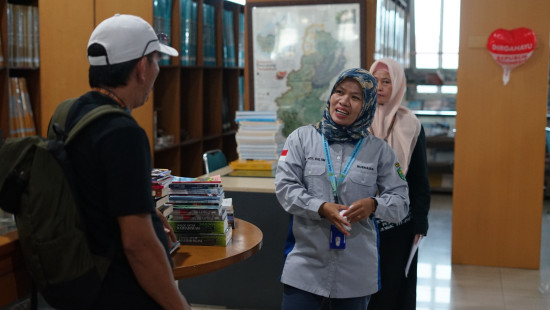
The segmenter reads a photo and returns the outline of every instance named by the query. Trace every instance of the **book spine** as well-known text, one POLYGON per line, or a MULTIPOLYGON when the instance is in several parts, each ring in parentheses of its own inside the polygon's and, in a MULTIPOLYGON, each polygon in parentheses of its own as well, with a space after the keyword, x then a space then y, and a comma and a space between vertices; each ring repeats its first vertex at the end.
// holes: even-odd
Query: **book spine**
POLYGON ((232 237, 232 229, 228 228, 227 232, 223 234, 207 234, 193 235, 189 235, 175 234, 180 244, 189 245, 193 245, 216 246, 225 246, 231 241, 232 237))
POLYGON ((271 171, 275 166, 271 163, 230 163, 230 167, 235 170, 267 170, 271 171))
POLYGON ((225 220, 221 221, 175 221, 169 220, 168 222, 172 227, 175 233, 181 234, 204 233, 214 233, 221 234, 225 233, 228 226, 228 222, 226 218, 225 220))
MULTIPOLYGON (((186 209, 174 208, 172 214, 175 217, 181 216, 181 217, 189 215, 189 216, 193 215, 206 216, 219 216, 223 215, 223 211, 225 211, 221 208, 217 209, 186 209)), ((219 220, 223 220, 223 216, 222 218, 219 220)))
POLYGON ((186 202, 184 203, 167 202, 175 207, 173 208, 175 209, 221 209, 221 206, 218 204, 211 205, 207 204, 190 204, 186 202))
POLYGON ((172 211, 172 220, 177 221, 185 222, 186 221, 223 221, 227 216, 226 214, 218 215, 219 214, 213 215, 204 215, 190 214, 186 215, 178 214, 174 214, 172 211))

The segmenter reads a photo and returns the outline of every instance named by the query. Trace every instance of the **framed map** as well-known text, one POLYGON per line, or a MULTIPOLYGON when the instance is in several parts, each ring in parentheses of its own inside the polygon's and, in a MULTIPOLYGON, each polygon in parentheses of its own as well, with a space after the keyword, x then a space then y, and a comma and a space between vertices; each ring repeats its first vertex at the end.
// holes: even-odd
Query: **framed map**
POLYGON ((297 2, 278 2, 274 3, 264 2, 249 4, 247 9, 248 35, 249 46, 253 48, 249 51, 250 103, 255 111, 277 111, 278 116, 285 124, 283 131, 285 136, 300 126, 316 122, 321 119, 332 86, 339 73, 351 67, 364 67, 362 54, 365 49, 365 29, 363 0, 334 2, 324 1, 302 2, 298 5, 290 5, 297 2))

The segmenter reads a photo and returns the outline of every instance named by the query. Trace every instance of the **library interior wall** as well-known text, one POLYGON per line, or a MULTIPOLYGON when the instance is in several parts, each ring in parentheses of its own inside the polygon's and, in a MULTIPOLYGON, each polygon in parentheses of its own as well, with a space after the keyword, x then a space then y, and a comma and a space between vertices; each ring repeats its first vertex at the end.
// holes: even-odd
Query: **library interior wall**
MULTIPOLYGON (((59 102, 67 98, 79 96, 89 90, 88 77, 88 64, 86 56, 86 49, 89 37, 96 25, 105 19, 117 13, 132 14, 140 16, 152 24, 152 0, 119 0, 115 1, 103 0, 82 0, 78 1, 64 0, 39 0, 40 46, 40 83, 41 111, 40 115, 41 133, 45 133, 50 118, 59 102)), ((153 143, 153 95, 151 94, 145 105, 131 112, 134 117, 147 133, 151 147, 153 143)))
POLYGON ((548 67, 550 19, 550 3, 546 0, 531 0, 519 2, 515 0, 461 0, 461 19, 458 81, 454 176, 452 242, 452 263, 523 268, 539 268, 543 190, 545 133, 548 93, 548 67), (512 71, 509 83, 503 86, 502 69, 492 58, 485 46, 489 34, 498 28, 513 29, 526 26, 535 32, 537 39, 537 47, 529 60, 512 71))

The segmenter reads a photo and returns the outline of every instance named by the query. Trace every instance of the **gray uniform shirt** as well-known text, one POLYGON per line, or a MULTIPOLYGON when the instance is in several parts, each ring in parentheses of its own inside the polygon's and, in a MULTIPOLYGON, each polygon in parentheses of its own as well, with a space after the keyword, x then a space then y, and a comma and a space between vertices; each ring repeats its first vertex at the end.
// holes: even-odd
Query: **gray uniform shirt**
MULTIPOLYGON (((346 237, 346 249, 341 250, 329 248, 331 222, 319 216, 318 211, 323 202, 334 202, 331 186, 327 171, 322 137, 313 126, 303 126, 291 133, 286 141, 283 152, 279 160, 275 181, 277 198, 284 209, 293 216, 291 231, 295 241, 287 244, 285 263, 281 279, 282 283, 322 296, 336 298, 349 298, 369 295, 379 290, 378 230, 373 217, 352 224, 351 236, 346 237)), ((399 222, 407 215, 409 202, 407 183, 400 175, 395 154, 388 144, 370 134, 366 139, 347 175, 338 189, 339 202, 348 206, 362 198, 375 197, 378 191, 376 217, 392 222, 399 222)), ((335 174, 339 175, 353 151, 355 145, 350 143, 332 143, 329 147, 335 174)))

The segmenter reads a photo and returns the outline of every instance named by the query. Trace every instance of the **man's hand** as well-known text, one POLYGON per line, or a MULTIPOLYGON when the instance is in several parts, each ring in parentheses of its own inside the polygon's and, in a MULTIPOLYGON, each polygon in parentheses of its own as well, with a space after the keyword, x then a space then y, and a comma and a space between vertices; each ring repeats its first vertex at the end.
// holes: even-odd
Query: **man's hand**
POLYGON ((169 250, 171 247, 171 242, 176 242, 177 238, 171 226, 168 222, 165 216, 157 209, 156 208, 156 212, 163 224, 164 230, 167 235, 167 246, 169 250))

